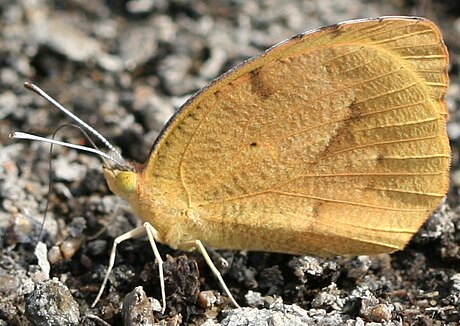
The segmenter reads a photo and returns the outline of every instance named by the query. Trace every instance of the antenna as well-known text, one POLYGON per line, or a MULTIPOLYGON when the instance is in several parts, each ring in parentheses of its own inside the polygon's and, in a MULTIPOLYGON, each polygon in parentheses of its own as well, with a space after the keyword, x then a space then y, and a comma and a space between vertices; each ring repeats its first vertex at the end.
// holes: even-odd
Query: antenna
MULTIPOLYGON (((114 153, 118 157, 118 161, 112 158, 112 160, 116 162, 122 166, 126 165, 125 161, 122 156, 108 140, 92 127, 68 110, 35 84, 29 82, 25 82, 24 85, 25 88, 32 91, 41 96, 79 124, 81 126, 95 136, 101 140, 108 149, 114 153)), ((76 144, 72 146, 77 146, 76 144)), ((72 147, 71 145, 67 147, 72 147)), ((63 145, 62 143, 59 145, 63 145)))
MULTIPOLYGON (((79 150, 97 154, 103 158, 110 160, 121 166, 124 166, 124 163, 101 151, 97 149, 89 147, 68 143, 34 135, 32 134, 21 132, 14 132, 9 134, 9 138, 18 139, 25 139, 35 141, 39 141, 62 146, 79 150)), ((74 125, 70 126, 79 127, 74 125)), ((80 131, 84 132, 83 130, 80 131)))
POLYGON ((79 124, 65 124, 60 126, 55 130, 51 139, 23 132, 14 132, 9 135, 10 138, 17 139, 24 139, 43 142, 51 144, 50 151, 50 163, 49 186, 44 216, 43 221, 37 241, 37 245, 42 239, 44 231, 50 199, 51 188, 53 182, 51 173, 52 167, 52 156, 53 145, 58 145, 83 151, 93 153, 99 155, 106 165, 109 166, 108 161, 109 160, 120 166, 124 167, 128 166, 121 155, 108 140, 93 128, 69 111, 36 85, 25 81, 24 86, 25 88, 32 91, 41 96, 79 124), (55 140, 56 133, 61 129, 70 126, 78 128, 93 147, 88 147, 55 140), (98 149, 95 143, 89 136, 85 129, 101 140, 108 149, 115 153, 116 157, 114 157, 98 149))

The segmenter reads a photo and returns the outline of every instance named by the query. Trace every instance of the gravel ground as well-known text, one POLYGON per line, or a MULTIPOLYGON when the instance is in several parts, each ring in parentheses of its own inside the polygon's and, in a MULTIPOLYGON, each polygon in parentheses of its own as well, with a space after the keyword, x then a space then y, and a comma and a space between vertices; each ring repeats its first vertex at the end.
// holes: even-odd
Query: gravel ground
MULTIPOLYGON (((460 135, 459 85, 460 7, 455 1, 287 1, 223 1, 147 0, 102 2, 86 0, 60 1, 0 1, 0 316, 0 325, 253 325, 457 325, 460 318, 460 221, 458 211, 460 178, 458 146, 460 135), (377 17, 383 15, 419 15, 432 19, 442 28, 451 57, 451 84, 448 95, 450 118, 448 129, 453 148, 451 184, 447 198, 405 250, 387 256, 325 259, 265 253, 223 251, 211 253, 214 258, 224 257, 230 265, 222 270, 230 288, 244 308, 235 309, 219 294, 221 289, 199 254, 179 252, 160 245, 165 262, 167 310, 161 315, 158 270, 146 239, 131 240, 120 246, 115 267, 104 295, 95 308, 90 308, 103 278, 113 238, 133 228, 138 222, 121 201, 109 192, 103 178, 99 159, 57 146, 53 152, 53 183, 45 235, 46 247, 34 247, 44 213, 49 181, 49 148, 46 144, 9 140, 8 133, 19 130, 47 136, 69 120, 42 99, 22 87, 23 81, 33 81, 94 127, 120 148, 126 158, 141 162, 146 160, 151 145, 168 118, 188 96, 237 63, 290 36, 317 27, 355 18, 377 17)), ((59 139, 83 145, 86 140, 78 131, 68 128, 59 132, 59 139)))

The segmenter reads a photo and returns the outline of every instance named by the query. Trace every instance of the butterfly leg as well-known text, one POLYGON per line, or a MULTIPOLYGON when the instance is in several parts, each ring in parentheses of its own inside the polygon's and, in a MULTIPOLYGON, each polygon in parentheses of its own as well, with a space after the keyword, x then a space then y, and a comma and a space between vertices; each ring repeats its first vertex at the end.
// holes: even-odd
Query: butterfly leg
POLYGON ((182 249, 190 251, 193 250, 197 250, 201 253, 214 275, 218 280, 222 287, 224 291, 230 299, 232 303, 235 307, 240 308, 239 304, 236 301, 228 288, 219 271, 214 264, 204 246, 200 240, 195 240, 182 243, 180 247, 182 249))
POLYGON ((163 261, 157 248, 155 239, 159 239, 159 233, 150 223, 146 222, 142 226, 138 227, 115 238, 113 246, 111 252, 109 260, 108 268, 101 286, 97 296, 92 305, 93 308, 96 305, 100 298, 103 292, 111 271, 114 265, 116 255, 116 251, 117 245, 126 240, 143 236, 147 235, 153 251, 156 260, 157 260, 159 267, 159 272, 160 284, 162 296, 162 313, 164 313, 166 306, 165 285, 164 281, 163 268, 163 261))

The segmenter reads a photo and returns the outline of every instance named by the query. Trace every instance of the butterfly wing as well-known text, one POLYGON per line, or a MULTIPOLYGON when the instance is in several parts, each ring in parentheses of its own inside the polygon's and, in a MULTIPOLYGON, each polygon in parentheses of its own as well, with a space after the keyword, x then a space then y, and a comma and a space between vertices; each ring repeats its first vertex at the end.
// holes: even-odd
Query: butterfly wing
POLYGON ((447 69, 448 57, 438 29, 432 22, 418 18, 389 17, 371 20, 351 21, 299 35, 272 48, 227 73, 191 98, 173 118, 155 144, 140 179, 142 209, 137 209, 139 214, 158 228, 170 245, 197 238, 216 248, 259 250, 303 254, 331 255, 336 254, 368 254, 393 251, 404 247, 447 191, 450 151, 445 126, 447 111, 444 98, 448 82, 447 69))

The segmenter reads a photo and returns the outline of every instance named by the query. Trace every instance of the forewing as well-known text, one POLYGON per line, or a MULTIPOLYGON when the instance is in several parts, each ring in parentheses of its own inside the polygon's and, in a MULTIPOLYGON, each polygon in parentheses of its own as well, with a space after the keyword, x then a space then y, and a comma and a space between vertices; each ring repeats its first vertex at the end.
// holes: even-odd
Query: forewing
POLYGON ((341 24, 298 36, 279 45, 221 77, 189 101, 174 118, 155 146, 144 173, 152 185, 152 193, 161 206, 193 210, 196 219, 213 226, 210 230, 227 234, 218 240, 208 239, 209 244, 219 247, 240 248, 298 253, 331 254, 371 253, 401 249, 418 229, 446 192, 450 152, 445 129, 446 107, 443 99, 447 86, 447 53, 436 27, 426 20, 402 18, 386 18, 341 24))

